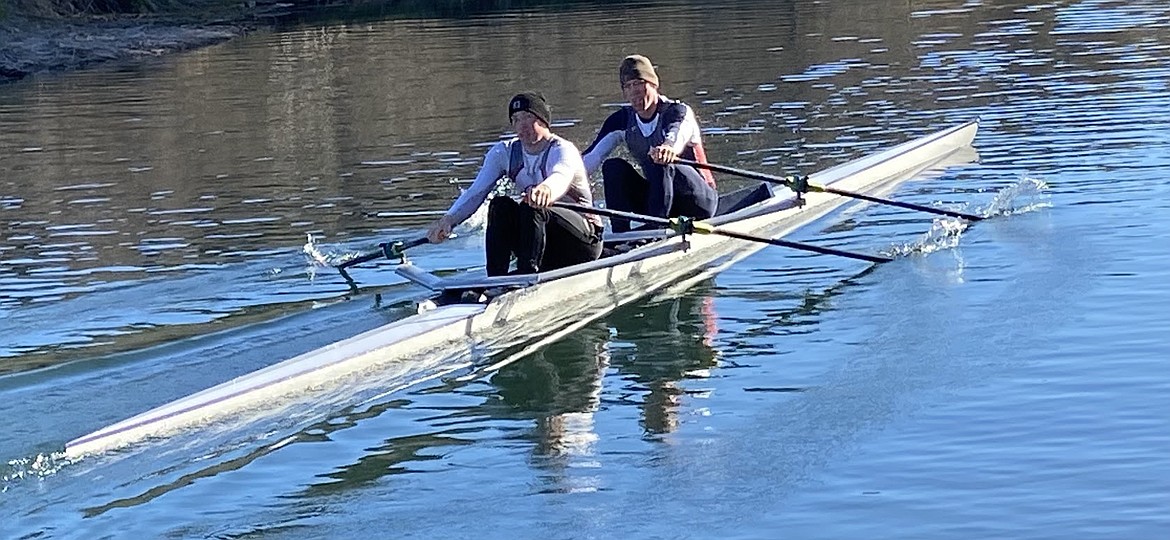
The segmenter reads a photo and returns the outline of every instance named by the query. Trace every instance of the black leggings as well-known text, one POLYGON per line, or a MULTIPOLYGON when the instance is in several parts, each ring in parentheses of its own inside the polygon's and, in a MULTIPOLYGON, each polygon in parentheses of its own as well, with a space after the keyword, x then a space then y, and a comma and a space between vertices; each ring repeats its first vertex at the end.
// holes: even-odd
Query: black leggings
POLYGON ((507 197, 497 196, 489 204, 485 246, 487 275, 492 276, 508 274, 511 256, 517 257, 517 274, 528 274, 551 270, 594 260, 600 257, 602 249, 601 232, 595 225, 578 212, 560 208, 537 209, 507 197))

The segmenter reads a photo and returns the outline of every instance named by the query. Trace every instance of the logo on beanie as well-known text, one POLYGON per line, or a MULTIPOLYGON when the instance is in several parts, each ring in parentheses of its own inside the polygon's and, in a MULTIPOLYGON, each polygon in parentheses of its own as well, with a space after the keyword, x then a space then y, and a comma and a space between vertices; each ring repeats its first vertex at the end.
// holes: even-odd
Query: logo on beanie
POLYGON ((524 107, 524 102, 522 98, 518 97, 512 101, 510 109, 512 113, 522 110, 524 107))

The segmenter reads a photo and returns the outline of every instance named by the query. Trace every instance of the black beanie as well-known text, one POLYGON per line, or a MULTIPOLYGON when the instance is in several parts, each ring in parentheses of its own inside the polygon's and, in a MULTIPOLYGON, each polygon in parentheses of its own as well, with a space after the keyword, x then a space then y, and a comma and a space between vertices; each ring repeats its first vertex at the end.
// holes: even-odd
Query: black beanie
POLYGON ((533 114, 547 126, 551 126, 551 110, 543 95, 539 93, 527 92, 518 94, 511 98, 508 108, 508 116, 510 121, 515 113, 521 111, 527 111, 533 114))

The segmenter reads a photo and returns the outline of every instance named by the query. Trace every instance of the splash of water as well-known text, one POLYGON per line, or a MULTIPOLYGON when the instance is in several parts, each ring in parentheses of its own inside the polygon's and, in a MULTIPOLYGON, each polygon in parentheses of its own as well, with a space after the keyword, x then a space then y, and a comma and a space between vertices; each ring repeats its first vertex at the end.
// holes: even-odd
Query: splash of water
POLYGON ((357 256, 357 253, 347 253, 340 256, 324 252, 320 250, 314 236, 310 233, 306 233, 306 242, 302 249, 303 252, 306 256, 307 265, 305 271, 310 281, 315 280, 318 269, 325 267, 331 267, 335 265, 357 256))
POLYGON ((913 241, 894 246, 885 252, 886 256, 896 257, 914 254, 927 254, 946 249, 951 249, 958 246, 962 233, 968 228, 968 223, 960 219, 954 218, 940 218, 934 220, 929 230, 913 241))
POLYGON ((303 253, 307 256, 307 260, 311 266, 329 266, 333 264, 336 257, 330 254, 326 254, 320 250, 312 233, 306 233, 306 242, 302 249, 303 253))
POLYGON ((1024 176, 1021 180, 998 191, 993 199, 983 213, 989 216, 1022 214, 1053 206, 1047 192, 1048 184, 1041 179, 1024 176))
MULTIPOLYGON (((1007 216, 1035 211, 1039 209, 1051 207, 1048 195, 1045 191, 1049 186, 1042 180, 1025 176, 1019 181, 999 190, 987 207, 978 211, 977 215, 985 217, 1007 216)), ((966 221, 954 218, 940 218, 933 221, 930 229, 916 240, 890 248, 884 254, 895 257, 916 254, 926 254, 957 247, 963 233, 969 225, 966 221)))
POLYGON ((42 453, 32 457, 21 458, 8 461, 6 469, 0 476, 0 493, 5 493, 19 482, 29 479, 41 479, 51 476, 72 462, 62 451, 46 454, 42 453))
MULTIPOLYGON (((310 233, 306 233, 306 242, 302 248, 306 260, 307 266, 305 271, 310 280, 314 279, 319 269, 328 267, 332 268, 362 255, 360 252, 349 251, 334 253, 322 249, 314 236, 310 233)), ((484 202, 467 220, 457 226, 449 238, 453 239, 462 236, 469 236, 486 230, 489 203, 494 196, 506 196, 514 188, 507 179, 502 179, 484 202)), ((280 269, 273 269, 272 274, 280 273, 280 269)))

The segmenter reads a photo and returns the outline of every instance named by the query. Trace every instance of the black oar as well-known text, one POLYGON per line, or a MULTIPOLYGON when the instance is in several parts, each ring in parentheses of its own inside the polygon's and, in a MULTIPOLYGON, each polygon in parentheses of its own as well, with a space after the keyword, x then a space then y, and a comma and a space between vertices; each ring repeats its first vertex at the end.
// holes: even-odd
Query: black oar
POLYGON ((689 218, 662 218, 627 212, 568 203, 556 202, 554 206, 591 214, 634 220, 641 222, 667 226, 679 233, 688 234, 714 234, 747 241, 752 241, 824 254, 840 256, 875 263, 890 262, 892 258, 881 256, 870 255, 823 247, 797 242, 756 236, 718 228, 701 221, 696 221, 689 218))
POLYGON ((425 236, 406 241, 399 241, 383 243, 379 243, 379 249, 359 256, 353 259, 348 260, 336 266, 340 273, 351 287, 356 287, 355 283, 346 271, 346 268, 381 258, 391 259, 397 257, 401 257, 405 250, 425 244, 430 242, 425 236))
POLYGON ((953 211, 877 197, 861 193, 844 190, 823 185, 807 184, 807 177, 802 178, 794 177, 782 177, 725 166, 677 158, 673 162, 680 164, 777 184, 784 185, 799 192, 812 191, 824 192, 882 204, 973 221, 980 221, 986 217, 961 212, 953 211))

